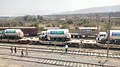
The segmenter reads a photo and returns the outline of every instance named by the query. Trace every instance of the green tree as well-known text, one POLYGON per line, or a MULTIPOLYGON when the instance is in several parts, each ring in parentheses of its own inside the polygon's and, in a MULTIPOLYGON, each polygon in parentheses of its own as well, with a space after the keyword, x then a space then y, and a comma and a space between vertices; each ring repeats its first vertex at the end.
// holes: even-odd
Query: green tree
POLYGON ((37 20, 38 22, 42 22, 44 19, 42 16, 38 15, 37 16, 37 20))
POLYGON ((69 29, 69 25, 67 24, 62 24, 61 30, 62 29, 69 29))
POLYGON ((89 23, 86 23, 82 25, 85 27, 95 27, 97 25, 93 22, 89 23))
POLYGON ((37 23, 33 23, 29 26, 34 27, 39 27, 39 24, 37 23))
POLYGON ((70 19, 68 19, 66 23, 71 24, 73 24, 73 21, 70 19))
POLYGON ((81 21, 84 25, 85 24, 89 23, 89 20, 85 19, 81 19, 81 21))
POLYGON ((105 24, 101 24, 100 29, 100 31, 107 31, 108 27, 108 23, 103 23, 105 24))
POLYGON ((33 16, 27 15, 23 17, 23 20, 29 22, 35 22, 36 20, 37 19, 33 16))

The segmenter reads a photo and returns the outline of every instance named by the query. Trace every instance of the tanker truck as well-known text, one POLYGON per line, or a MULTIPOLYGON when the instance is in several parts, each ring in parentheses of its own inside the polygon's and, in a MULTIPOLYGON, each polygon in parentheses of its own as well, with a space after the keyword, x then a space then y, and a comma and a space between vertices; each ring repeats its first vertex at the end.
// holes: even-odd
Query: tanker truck
POLYGON ((42 31, 40 35, 39 34, 39 39, 45 41, 56 41, 60 42, 69 41, 71 38, 71 34, 70 34, 68 29, 49 29, 46 31, 42 31))
MULTIPOLYGON (((110 37, 110 42, 108 43, 113 44, 120 44, 120 30, 110 30, 110 34, 109 39, 110 37)), ((97 41, 97 42, 105 44, 106 42, 107 44, 108 38, 108 33, 106 32, 99 32, 99 33, 96 39, 97 41)))
POLYGON ((24 35, 24 34, 21 29, 7 29, 5 30, 4 31, 4 36, 5 40, 7 38, 11 39, 9 38, 15 39, 19 39, 23 37, 24 35))

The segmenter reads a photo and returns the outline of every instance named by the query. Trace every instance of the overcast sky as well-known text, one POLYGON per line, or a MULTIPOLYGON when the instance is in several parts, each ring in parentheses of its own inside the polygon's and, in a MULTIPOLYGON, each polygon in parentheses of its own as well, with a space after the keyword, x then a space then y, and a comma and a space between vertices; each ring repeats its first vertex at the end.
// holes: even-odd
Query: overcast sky
POLYGON ((40 14, 38 15, 49 14, 62 12, 71 11, 78 10, 88 8, 94 7, 109 6, 116 5, 120 5, 120 0, 0 0, 0 16, 13 16, 26 15, 30 14, 31 15, 35 15, 40 14))

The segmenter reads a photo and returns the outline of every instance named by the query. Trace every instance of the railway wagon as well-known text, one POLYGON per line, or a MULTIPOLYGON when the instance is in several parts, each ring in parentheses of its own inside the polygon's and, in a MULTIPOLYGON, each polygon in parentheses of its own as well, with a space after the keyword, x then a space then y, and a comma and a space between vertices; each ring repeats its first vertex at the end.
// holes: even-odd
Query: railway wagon
POLYGON ((4 30, 0 30, 0 42, 5 42, 9 43, 7 42, 11 43, 9 42, 15 43, 19 42, 19 39, 22 39, 24 36, 24 34, 21 29, 6 29, 4 30))
POLYGON ((38 28, 34 27, 0 27, 0 30, 11 29, 21 29, 23 32, 25 37, 26 36, 36 36, 38 32, 38 28))

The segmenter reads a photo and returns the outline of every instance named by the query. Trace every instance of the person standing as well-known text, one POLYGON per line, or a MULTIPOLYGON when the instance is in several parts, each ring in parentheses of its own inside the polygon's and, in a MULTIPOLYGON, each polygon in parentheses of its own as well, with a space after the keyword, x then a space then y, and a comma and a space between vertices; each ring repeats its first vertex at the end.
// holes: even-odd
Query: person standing
POLYGON ((28 56, 28 49, 27 47, 25 51, 27 53, 24 55, 28 56))
POLYGON ((65 53, 67 53, 68 49, 68 45, 65 45, 65 53))
POLYGON ((17 50, 15 46, 14 50, 16 54, 17 52, 17 50))
POLYGON ((21 52, 21 57, 25 56, 24 55, 23 51, 24 52, 23 48, 21 52))
POLYGON ((12 54, 13 52, 13 47, 10 48, 11 52, 12 54))

